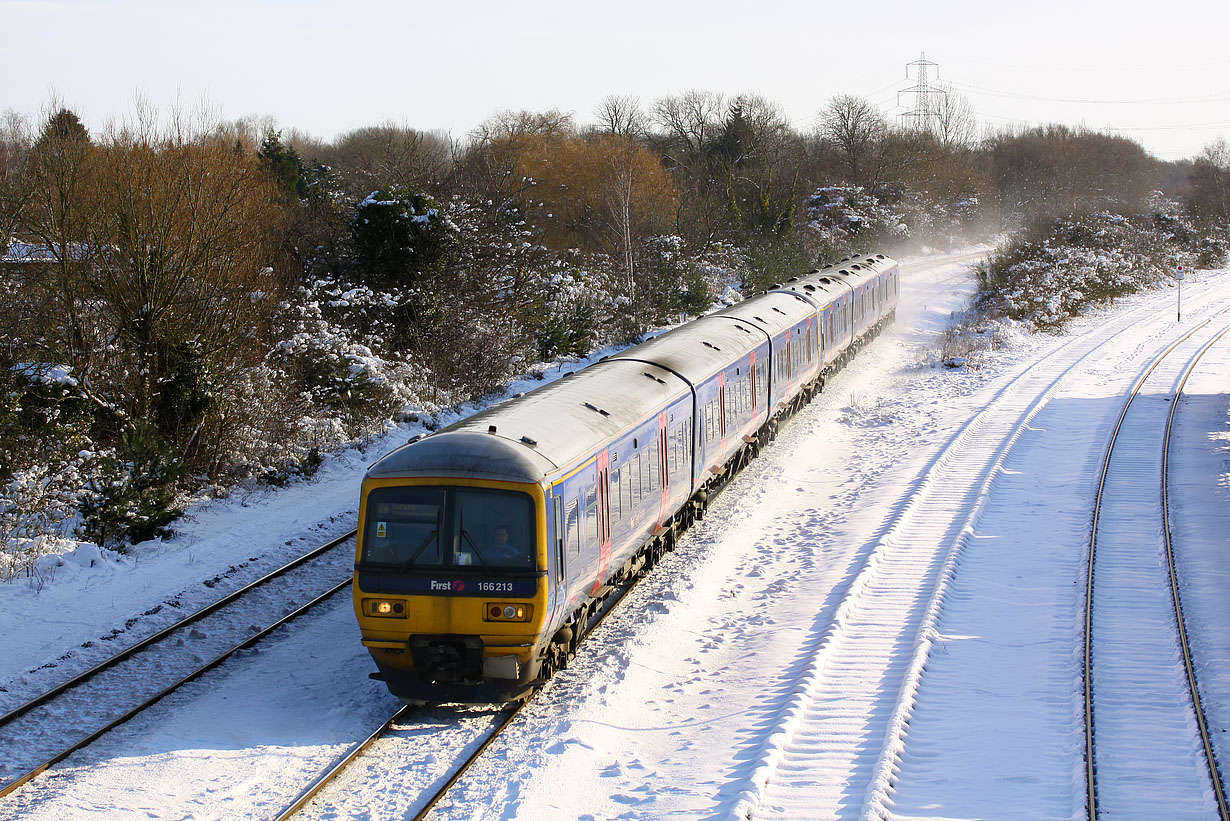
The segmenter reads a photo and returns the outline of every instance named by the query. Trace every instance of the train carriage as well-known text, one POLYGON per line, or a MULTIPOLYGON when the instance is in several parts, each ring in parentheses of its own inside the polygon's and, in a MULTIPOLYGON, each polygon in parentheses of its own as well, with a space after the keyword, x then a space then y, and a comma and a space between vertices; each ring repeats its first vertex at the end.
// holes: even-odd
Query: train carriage
POLYGON ((668 370, 646 363, 609 360, 391 452, 371 467, 363 484, 355 584, 356 608, 364 641, 391 691, 406 699, 492 701, 518 696, 536 680, 551 648, 545 645, 627 565, 636 549, 690 493, 690 450, 681 447, 672 452, 663 444, 678 440, 693 407, 690 387, 668 370))
POLYGON ((896 262, 878 255, 854 258, 791 280, 778 288, 686 325, 389 453, 370 468, 362 486, 353 598, 362 636, 391 692, 407 701, 503 702, 524 696, 566 661, 611 588, 653 563, 706 503, 710 492, 772 436, 778 419, 820 387, 826 375, 893 313, 900 288, 896 262))

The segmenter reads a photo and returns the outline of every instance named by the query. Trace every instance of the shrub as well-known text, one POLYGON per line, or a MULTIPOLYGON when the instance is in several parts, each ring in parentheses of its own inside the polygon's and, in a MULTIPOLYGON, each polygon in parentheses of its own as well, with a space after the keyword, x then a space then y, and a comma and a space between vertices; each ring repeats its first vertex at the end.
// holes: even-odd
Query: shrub
POLYGON ((1056 328, 1092 304, 1131 293, 1172 273, 1174 262, 1182 249, 1172 235, 1158 230, 1156 221, 1148 217, 1129 218, 1105 212, 1061 219, 1033 226, 978 268, 981 309, 1024 322, 1035 328, 1056 328))

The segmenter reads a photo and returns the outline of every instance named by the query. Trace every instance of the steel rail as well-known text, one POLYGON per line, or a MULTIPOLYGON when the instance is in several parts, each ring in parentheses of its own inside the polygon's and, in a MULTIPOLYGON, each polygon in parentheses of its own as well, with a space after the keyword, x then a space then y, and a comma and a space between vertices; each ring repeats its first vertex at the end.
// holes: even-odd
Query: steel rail
POLYGON ((503 720, 498 724, 494 730, 460 766, 433 795, 428 801, 413 817, 413 821, 423 821, 451 789, 468 771, 473 765, 510 724, 513 720, 529 702, 537 691, 508 711, 503 720))
POLYGON ((14 720, 124 661, 181 629, 193 624, 225 607, 255 589, 271 581, 337 547, 356 535, 356 529, 331 541, 290 562, 165 628, 101 662, 87 670, 33 698, 0 716, 0 729, 14 720))
POLYGON ((1115 444, 1128 412, 1144 383, 1168 355, 1198 331, 1212 322, 1210 317, 1194 327, 1163 350, 1134 382, 1123 405, 1107 445, 1096 491, 1089 544, 1085 593, 1083 666, 1083 688, 1084 702, 1087 817, 1090 821, 1098 820, 1093 703, 1092 688, 1092 635, 1094 571, 1098 529, 1104 492, 1115 444))
MULTIPOLYGON (((351 749, 298 795, 294 801, 273 818, 277 821, 285 821, 303 808, 349 765, 383 736, 409 708, 403 707, 368 737, 354 745, 351 749)), ((538 692, 534 689, 529 696, 514 705, 484 740, 450 775, 413 817, 413 821, 423 821, 451 789, 506 729, 538 692)), ((647 566, 644 571, 623 585, 618 596, 613 597, 598 611, 583 633, 582 638, 588 637, 615 609, 619 602, 647 576, 652 567, 647 566)), ((718 498, 742 470, 734 470, 714 489, 711 501, 718 498)), ((883 328, 878 327, 868 336, 867 343, 875 338, 883 328)), ((790 413, 782 421, 792 420, 796 413, 790 413)))
POLYGON ((1169 517, 1169 489, 1168 476, 1171 433, 1178 405, 1188 379, 1205 353, 1230 331, 1228 326, 1202 347, 1190 363, 1177 388, 1168 413, 1162 454, 1161 493, 1164 537, 1171 590, 1185 671, 1208 768, 1210 779, 1216 796, 1220 821, 1230 821, 1230 809, 1211 740, 1207 719, 1198 689, 1194 664, 1184 619, 1169 517))
POLYGON ((275 821, 283 821, 298 812, 344 769, 387 732, 397 721, 405 716, 412 708, 406 704, 398 710, 377 729, 361 741, 352 746, 343 756, 299 794, 292 803, 275 817, 275 821))
MULTIPOLYGON (((353 747, 301 793, 292 804, 275 816, 275 821, 284 821, 299 811, 344 769, 385 734, 408 708, 403 707, 377 730, 353 747)), ((422 821, 511 723, 537 693, 537 689, 506 712, 505 716, 476 749, 448 778, 445 782, 413 817, 414 821, 422 821)), ((581 638, 588 637, 614 610, 620 601, 643 580, 657 563, 646 567, 642 572, 623 585, 620 593, 605 603, 585 629, 581 638)), ((719 497, 748 463, 746 459, 735 469, 730 471, 719 485, 714 488, 710 501, 719 497)), ((864 344, 873 341, 888 323, 880 322, 864 337, 864 344)), ((808 404, 823 389, 814 391, 798 409, 808 404)), ((783 423, 797 416, 797 409, 778 421, 783 423)), ((738 460, 732 456, 732 464, 738 460)))
POLYGON ((349 578, 265 628, 193 672, 149 698, 99 729, 0 788, 0 797, 6 796, 51 767, 92 743, 108 732, 114 729, 160 701, 182 686, 198 678, 221 664, 235 654, 251 647, 276 629, 290 622, 341 591, 351 586, 353 580, 349 578))

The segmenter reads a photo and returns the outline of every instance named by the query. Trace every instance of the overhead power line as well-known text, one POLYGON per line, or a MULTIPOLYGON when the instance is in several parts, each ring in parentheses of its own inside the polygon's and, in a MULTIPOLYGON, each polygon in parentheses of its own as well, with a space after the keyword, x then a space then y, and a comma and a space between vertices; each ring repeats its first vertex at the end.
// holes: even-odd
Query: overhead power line
POLYGON ((951 82, 953 87, 967 92, 1014 99, 1022 99, 1049 102, 1080 104, 1189 104, 1205 102, 1221 102, 1230 101, 1230 94, 1222 93, 1199 97, 1165 98, 1117 99, 1090 99, 1053 97, 1018 93, 985 88, 956 82, 951 82))
POLYGON ((1202 129, 1223 128, 1230 127, 1230 120, 1208 122, 1146 127, 1114 127, 1108 126, 1107 130, 1119 132, 1158 131, 1178 131, 1198 129, 1202 129))

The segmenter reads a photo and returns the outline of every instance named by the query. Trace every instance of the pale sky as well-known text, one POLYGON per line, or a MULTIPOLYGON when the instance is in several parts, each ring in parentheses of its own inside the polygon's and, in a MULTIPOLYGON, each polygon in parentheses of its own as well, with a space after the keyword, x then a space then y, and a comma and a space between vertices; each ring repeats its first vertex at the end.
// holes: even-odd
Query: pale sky
POLYGON ((792 0, 680 2, 669 0, 622 0, 616 3, 553 0, 341 3, 330 0, 212 0, 190 3, 143 0, 0 0, 0 108, 41 116, 53 94, 78 113, 91 130, 131 115, 139 94, 159 110, 207 104, 224 118, 271 115, 281 128, 296 128, 327 139, 359 126, 385 121, 461 136, 499 109, 563 109, 588 124, 599 101, 608 94, 633 95, 648 107, 658 97, 696 88, 732 95, 752 91, 780 103, 798 130, 809 130, 827 99, 839 92, 867 96, 892 117, 914 105, 911 97, 894 93, 912 85, 904 66, 924 53, 939 66, 939 77, 968 97, 980 121, 993 125, 1051 122, 1119 129, 1165 160, 1193 156, 1218 135, 1230 135, 1230 5, 1221 0, 1163 2, 1050 0, 1004 4, 991 1, 843 3, 792 0))

